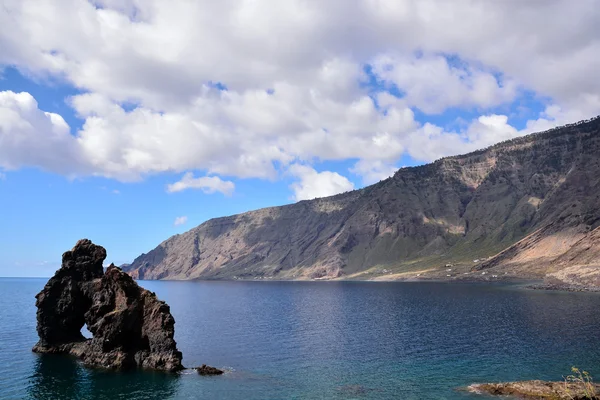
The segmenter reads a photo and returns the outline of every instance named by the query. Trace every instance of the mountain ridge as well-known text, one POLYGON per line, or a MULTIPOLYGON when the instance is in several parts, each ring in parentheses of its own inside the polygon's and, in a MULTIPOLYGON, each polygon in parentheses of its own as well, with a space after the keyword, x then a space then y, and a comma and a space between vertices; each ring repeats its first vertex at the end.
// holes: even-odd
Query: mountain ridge
POLYGON ((538 279, 556 271, 550 259, 533 268, 536 257, 533 251, 527 262, 514 256, 522 253, 517 244, 542 229, 538 242, 550 246, 557 257, 600 224, 600 212, 596 206, 599 190, 600 116, 592 119, 505 141, 468 154, 446 157, 425 165, 400 169, 391 177, 371 186, 337 195, 212 219, 182 234, 173 236, 148 253, 137 258, 125 269, 134 277, 140 279, 358 279, 457 278, 465 276, 488 275, 538 279), (565 236, 563 248, 547 241, 559 234, 565 236), (563 214, 568 205, 573 209, 570 215, 563 214))

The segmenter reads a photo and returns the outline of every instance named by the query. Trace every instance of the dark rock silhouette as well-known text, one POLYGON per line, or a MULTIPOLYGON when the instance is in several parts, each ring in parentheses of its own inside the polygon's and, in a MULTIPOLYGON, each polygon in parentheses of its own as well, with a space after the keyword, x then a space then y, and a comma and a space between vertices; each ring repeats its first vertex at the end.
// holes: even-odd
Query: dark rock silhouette
POLYGON ((220 375, 224 373, 225 372, 221 370, 204 364, 200 367, 196 368, 197 371, 199 375, 220 375))
POLYGON ((88 239, 79 240, 73 249, 64 253, 61 267, 36 297, 37 315, 37 331, 40 339, 32 351, 40 353, 67 353, 80 358, 86 365, 116 369, 142 368, 169 371, 177 371, 183 369, 181 362, 182 354, 178 351, 174 337, 174 319, 167 304, 157 299, 156 295, 138 286, 131 277, 112 264, 104 274, 102 265, 106 255, 105 249, 94 244, 88 239), (86 339, 80 332, 85 323, 93 335, 93 339, 86 339))

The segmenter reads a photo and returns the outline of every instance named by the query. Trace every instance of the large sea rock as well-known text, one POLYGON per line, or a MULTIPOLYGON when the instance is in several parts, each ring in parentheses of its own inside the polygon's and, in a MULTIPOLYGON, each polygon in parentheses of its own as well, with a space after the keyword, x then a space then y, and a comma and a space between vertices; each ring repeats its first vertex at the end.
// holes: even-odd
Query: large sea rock
POLYGON ((88 239, 79 240, 72 250, 64 253, 61 267, 36 297, 37 315, 37 331, 40 339, 32 351, 40 353, 64 353, 76 356, 89 366, 120 369, 143 368, 175 372, 182 369, 182 353, 178 351, 174 336, 174 319, 167 304, 157 298, 155 294, 142 288, 128 275, 112 264, 104 273, 103 262, 106 257, 105 248, 94 244, 88 239), (93 335, 93 339, 86 339, 81 332, 84 323, 93 335))

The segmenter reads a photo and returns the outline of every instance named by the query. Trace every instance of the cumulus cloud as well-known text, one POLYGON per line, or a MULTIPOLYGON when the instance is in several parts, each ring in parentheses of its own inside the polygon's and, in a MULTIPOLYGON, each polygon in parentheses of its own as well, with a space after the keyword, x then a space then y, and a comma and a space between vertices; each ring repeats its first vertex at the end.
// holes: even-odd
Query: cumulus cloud
POLYGON ((169 186, 231 193, 234 184, 216 176, 274 179, 292 163, 310 163, 314 160, 358 160, 352 171, 369 184, 388 175, 404 153, 424 161, 481 147, 511 137, 600 114, 600 32, 597 28, 600 12, 596 0, 503 1, 474 3, 468 0, 293 0, 282 2, 263 0, 248 2, 212 1, 8 0, 0 11, 0 65, 14 65, 29 76, 57 78, 81 90, 68 101, 84 123, 80 131, 70 131, 62 117, 42 111, 28 93, 1 92, 0 106, 0 167, 7 169, 36 166, 70 176, 97 175, 124 181, 139 180, 150 174, 195 172, 204 176, 185 175, 182 181, 169 186), (509 125, 507 117, 492 108, 512 103, 524 93, 532 92, 549 103, 545 111, 520 131, 509 125), (417 123, 414 115, 430 115, 466 108, 479 114, 460 131, 450 131, 432 123, 417 123))
POLYGON ((407 104, 415 107, 426 113, 433 114, 441 113, 452 107, 464 107, 489 108, 513 101, 517 94, 517 85, 513 80, 497 78, 492 72, 463 62, 452 66, 448 58, 441 55, 392 55, 386 54, 378 57, 372 63, 373 73, 389 88, 396 88, 403 92, 407 104))
POLYGON ((446 156, 469 152, 486 147, 500 141, 510 139, 527 133, 527 131, 518 131, 507 123, 508 117, 504 115, 490 115, 486 116, 482 116, 470 123, 466 130, 460 131, 447 131, 440 127, 430 124, 426 124, 419 130, 411 134, 407 151, 414 159, 425 161, 432 161, 446 156))
POLYGON ((181 217, 176 217, 174 222, 174 226, 177 226, 182 225, 187 223, 188 219, 188 217, 186 216, 179 216, 181 217))
POLYGON ((379 160, 359 160, 349 171, 362 177, 362 180, 365 185, 369 185, 388 178, 394 175, 398 168, 395 165, 386 163, 379 160))
POLYGON ((432 161, 447 156, 466 153, 487 147, 499 142, 528 134, 547 130, 557 126, 584 119, 584 114, 578 111, 565 111, 555 105, 550 105, 541 114, 540 118, 527 121, 525 128, 518 130, 508 123, 508 116, 492 114, 481 116, 469 123, 466 129, 458 131, 448 131, 440 127, 430 124, 426 124, 409 136, 407 151, 413 158, 423 161, 432 161))
POLYGON ((325 197, 352 190, 354 189, 354 184, 345 177, 335 172, 328 171, 318 172, 310 166, 298 164, 292 164, 289 169, 289 173, 300 180, 294 183, 290 186, 294 193, 293 199, 297 201, 325 197))
POLYGON ((15 93, 11 91, 2 91, 0 95, 0 167, 8 170, 17 169, 24 166, 38 166, 51 171, 70 175, 85 171, 85 162, 74 139, 70 134, 69 127, 60 115, 39 110, 36 100, 28 93, 15 93))
POLYGON ((417 50, 432 54, 440 53, 456 55, 495 68, 531 88, 561 100, 576 99, 581 93, 598 94, 600 88, 598 51, 600 45, 597 24, 600 13, 595 0, 580 0, 575 4, 568 0, 513 2, 482 2, 475 5, 470 0, 458 0, 451 3, 441 0, 333 0, 326 3, 317 0, 280 2, 276 5, 267 0, 249 2, 177 1, 167 3, 157 0, 134 2, 67 0, 14 0, 6 3, 0 21, 4 27, 0 40, 3 50, 0 60, 4 64, 21 66, 33 72, 60 73, 76 85, 121 101, 138 100, 153 108, 172 103, 184 104, 196 96, 199 82, 223 82, 238 92, 253 88, 268 89, 273 82, 288 81, 306 84, 323 75, 318 73, 324 60, 335 63, 337 57, 349 55, 360 64, 386 53, 391 49, 409 54, 417 50))
MULTIPOLYGON (((562 125, 589 118, 594 113, 589 110, 581 109, 566 109, 556 104, 551 104, 547 106, 538 119, 528 121, 524 133, 530 133, 547 130, 558 125, 562 125)), ((598 104, 600 107, 600 100, 598 100, 598 104)))
POLYGON ((397 102, 386 107, 385 113, 378 109, 373 99, 366 94, 356 98, 336 101, 316 90, 283 83, 276 83, 272 95, 261 89, 240 93, 219 90, 205 85, 203 91, 185 111, 173 112, 157 112, 141 106, 130 112, 100 95, 87 94, 73 97, 71 103, 80 116, 87 118, 78 138, 78 142, 97 171, 103 175, 123 180, 133 180, 150 173, 191 169, 204 169, 216 174, 274 179, 278 175, 273 163, 286 164, 296 158, 344 159, 348 157, 378 159, 395 159, 402 153, 401 136, 417 127, 412 111, 397 102))
POLYGON ((231 196, 235 188, 234 182, 229 181, 224 181, 215 176, 209 176, 194 178, 193 173, 189 172, 183 175, 181 180, 167 186, 167 192, 171 193, 183 191, 189 189, 199 189, 208 194, 219 192, 227 196, 231 196))

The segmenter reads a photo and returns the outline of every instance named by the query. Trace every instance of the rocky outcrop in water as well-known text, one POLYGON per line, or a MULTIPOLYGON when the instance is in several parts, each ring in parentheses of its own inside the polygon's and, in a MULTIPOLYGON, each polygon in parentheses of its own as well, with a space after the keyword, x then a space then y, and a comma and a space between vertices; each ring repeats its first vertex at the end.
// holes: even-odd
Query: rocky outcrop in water
POLYGON ((596 400, 600 398, 594 393, 600 393, 600 385, 592 384, 586 387, 579 383, 567 382, 552 382, 537 380, 527 381, 500 383, 474 384, 468 387, 468 390, 474 393, 498 396, 509 396, 513 398, 529 399, 574 400, 596 400))
POLYGON ((117 369, 143 368, 170 371, 182 370, 182 354, 178 351, 174 337, 174 319, 167 304, 157 299, 155 294, 142 288, 128 275, 113 265, 103 272, 103 262, 106 257, 105 249, 84 238, 78 242, 72 250, 64 253, 61 267, 36 297, 37 315, 37 331, 40 339, 32 351, 40 353, 64 353, 76 356, 89 366, 117 369), (93 335, 93 339, 87 339, 80 333, 84 323, 93 335))
POLYGON ((221 370, 214 367, 208 366, 204 364, 200 367, 196 368, 197 373, 200 375, 207 376, 216 375, 220 375, 224 373, 225 372, 221 370))
POLYGON ((569 285, 597 285, 600 274, 600 138, 600 117, 590 120, 511 140, 469 154, 444 158, 428 165, 401 169, 392 177, 369 187, 325 198, 253 211, 234 216, 212 219, 185 233, 171 237, 149 252, 140 256, 123 269, 137 279, 400 279, 415 278, 457 279, 461 278, 498 279, 507 277, 542 279, 551 274, 554 280, 566 280, 569 285), (572 266, 578 266, 562 274, 555 273, 572 266))

